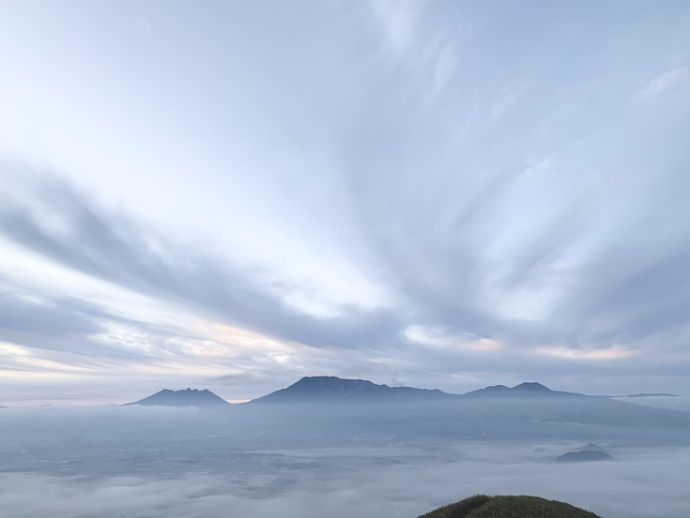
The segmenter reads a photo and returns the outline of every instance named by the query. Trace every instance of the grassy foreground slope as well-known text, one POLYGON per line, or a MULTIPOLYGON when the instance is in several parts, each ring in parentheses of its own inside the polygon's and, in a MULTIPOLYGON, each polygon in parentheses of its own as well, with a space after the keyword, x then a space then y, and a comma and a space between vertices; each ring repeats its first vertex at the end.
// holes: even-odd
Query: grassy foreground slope
POLYGON ((423 515, 418 518, 600 518, 595 514, 575 507, 565 503, 531 496, 496 496, 476 495, 456 503, 445 506, 423 515))

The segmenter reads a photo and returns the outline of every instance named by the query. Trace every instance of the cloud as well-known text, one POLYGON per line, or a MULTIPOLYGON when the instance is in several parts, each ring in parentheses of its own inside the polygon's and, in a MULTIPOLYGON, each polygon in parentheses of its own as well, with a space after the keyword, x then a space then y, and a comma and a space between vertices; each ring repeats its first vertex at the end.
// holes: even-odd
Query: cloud
MULTIPOLYGON (((107 307, 88 296, 47 295, 38 287, 6 293, 3 341, 27 347, 79 355, 59 359, 52 353, 40 353, 45 361, 69 362, 97 373, 109 369, 155 379, 185 372, 197 380, 239 387, 238 379, 248 383, 242 393, 229 395, 231 399, 249 398, 306 374, 321 373, 370 377, 385 382, 391 377, 413 384, 439 386, 432 373, 447 373, 443 389, 476 388, 476 384, 453 388, 453 374, 470 369, 493 370, 500 379, 545 378, 538 356, 565 359, 563 370, 578 373, 585 358, 589 367, 619 362, 632 370, 626 351, 655 352, 657 365, 685 362, 675 354, 688 330, 683 318, 689 297, 682 282, 690 243, 679 237, 672 245, 638 251, 635 263, 626 259, 629 250, 607 247, 597 252, 596 261, 571 256, 594 221, 591 211, 608 209, 588 200, 593 209, 584 210, 579 198, 572 198, 540 224, 541 230, 516 242, 503 241, 507 226, 520 222, 505 220, 502 202, 522 187, 523 175, 501 176, 481 190, 480 203, 462 206, 449 218, 439 222, 437 211, 426 211, 421 199, 409 198, 408 210, 422 209, 417 219, 402 220, 378 206, 361 205, 363 218, 376 224, 364 227, 381 280, 396 295, 395 306, 370 310, 343 306, 337 314, 318 317, 286 305, 279 286, 261 281, 254 273, 233 266, 232 261, 182 244, 122 213, 107 210, 87 200, 88 196, 58 177, 23 169, 25 175, 39 180, 22 195, 13 197, 0 210, 0 230, 16 245, 58 265, 146 298, 148 304, 171 308, 165 319, 151 312, 135 316, 120 303, 107 307), (493 220, 500 225, 489 233, 493 220)), ((636 237, 622 233, 615 241, 629 247, 636 237)), ((430 185, 419 182, 415 194, 424 194, 430 185)), ((48 373, 50 363, 37 364, 36 371, 48 373)))
POLYGON ((665 71, 658 76, 645 82, 637 92, 637 96, 642 97, 653 97, 676 89, 687 83, 690 78, 690 68, 684 66, 665 71))
POLYGON ((619 346, 614 346, 605 348, 588 350, 584 349, 579 349, 564 347, 540 347, 535 349, 535 353, 561 358, 583 360, 616 360, 635 356, 638 352, 631 349, 619 346))
POLYGON ((494 119, 498 118, 506 112, 526 94, 529 88, 529 84, 525 81, 512 81, 505 85, 498 94, 493 104, 489 113, 489 118, 494 119))
POLYGON ((503 344, 499 341, 486 338, 480 338, 469 334, 459 335, 450 333, 442 328, 438 327, 418 325, 412 325, 404 329, 402 333, 403 337, 413 343, 431 347, 481 352, 489 352, 499 350, 503 348, 503 344))
POLYGON ((380 23, 381 30, 384 40, 393 56, 397 59, 401 58, 416 44, 418 28, 418 18, 423 3, 410 1, 396 2, 385 0, 378 0, 371 3, 371 8, 380 23))
POLYGON ((432 94, 441 91, 452 78, 455 74, 458 66, 455 43, 446 41, 441 44, 442 46, 436 58, 433 70, 433 83, 432 94))
MULTIPOLYGON (((229 261, 191 250, 139 225, 123 215, 113 214, 95 207, 85 196, 59 177, 40 175, 40 188, 33 192, 33 207, 11 199, 0 210, 0 230, 12 241, 61 265, 137 292, 187 306, 230 323, 237 324, 286 339, 318 346, 357 347, 364 338, 374 343, 384 341, 396 331, 396 317, 382 309, 369 311, 351 308, 341 316, 322 318, 300 313, 288 306, 275 294, 276 286, 263 284, 250 273, 232 267, 229 261)), ((34 175, 33 171, 25 169, 23 174, 34 175)))
POLYGON ((687 66, 665 70, 664 58, 683 63, 688 33, 685 11, 677 6, 651 11, 639 5, 629 8, 629 23, 621 24, 618 11, 584 4, 575 10, 553 6, 496 8, 492 5, 381 1, 363 6, 324 4, 314 11, 288 6, 277 15, 252 5, 190 10, 177 3, 168 10, 133 13, 120 6, 106 16, 98 6, 80 11, 80 26, 99 29, 75 33, 59 23, 42 32, 31 9, 16 8, 5 19, 8 52, 0 131, 3 150, 33 164, 55 164, 48 174, 14 162, 3 162, 0 207, 1 257, 4 317, 1 339, 48 362, 126 366, 155 383, 222 379, 248 382, 245 393, 274 387, 310 370, 435 386, 471 370, 500 379, 555 377, 586 388, 589 376, 598 383, 684 383, 678 373, 688 366, 688 181, 689 108, 685 96, 673 96, 673 110, 646 110, 643 103, 621 102, 641 77, 640 99, 680 91, 687 82, 687 66), (157 37, 122 38, 123 29, 131 35, 137 17, 145 18, 157 37), (635 358, 594 359, 616 347, 639 351, 635 358), (404 337, 411 328, 428 331, 419 344, 404 337), (501 344, 500 354, 479 351, 488 343, 501 344), (533 353, 537 348, 564 353, 560 357, 533 353), (92 75, 105 63, 113 73, 92 75))
POLYGON ((63 300, 43 302, 32 302, 0 291, 0 328, 22 332, 31 332, 58 337, 68 336, 78 334, 94 334, 100 331, 100 327, 95 323, 70 306, 67 300, 63 300))
POLYGON ((457 43, 444 26, 429 16, 428 7, 424 1, 400 1, 376 0, 369 5, 387 53, 392 61, 406 71, 411 71, 424 88, 428 90, 428 97, 432 97, 443 90, 452 79, 458 69, 457 43))

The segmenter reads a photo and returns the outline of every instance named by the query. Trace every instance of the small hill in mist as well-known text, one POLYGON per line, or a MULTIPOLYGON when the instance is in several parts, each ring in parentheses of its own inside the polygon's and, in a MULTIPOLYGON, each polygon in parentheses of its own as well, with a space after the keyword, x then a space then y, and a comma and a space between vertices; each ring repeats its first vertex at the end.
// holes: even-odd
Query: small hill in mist
POLYGON ((530 496, 496 496, 476 495, 456 503, 445 506, 423 515, 418 518, 601 518, 595 514, 562 502, 530 496))
POLYGON ((574 451, 572 452, 568 452, 557 457, 557 461, 562 462, 586 462, 608 460, 613 460, 613 457, 609 454, 603 451, 574 451))
POLYGON ((607 460, 613 460, 613 456, 606 452, 603 448, 596 444, 587 444, 576 449, 565 453, 557 457, 556 460, 560 462, 583 462, 607 460))
POLYGON ((231 406, 228 402, 212 392, 206 389, 202 390, 188 388, 186 389, 177 391, 165 389, 138 401, 125 404, 129 405, 156 406, 181 407, 216 407, 231 406))
POLYGON ((431 390, 408 387, 391 387, 387 385, 379 385, 367 380, 355 379, 346 379, 330 376, 315 376, 311 377, 304 377, 292 385, 256 399, 250 403, 308 402, 341 401, 390 401, 451 398, 453 395, 437 390, 431 390))

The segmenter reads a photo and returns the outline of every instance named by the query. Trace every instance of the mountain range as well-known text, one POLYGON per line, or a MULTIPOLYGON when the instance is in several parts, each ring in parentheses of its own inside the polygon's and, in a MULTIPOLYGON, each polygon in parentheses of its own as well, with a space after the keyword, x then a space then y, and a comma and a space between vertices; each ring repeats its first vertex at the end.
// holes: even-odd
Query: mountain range
MULTIPOLYGON (((486 398, 511 398, 582 397, 608 399, 617 396, 589 396, 585 394, 554 390, 538 382, 526 381, 512 387, 504 385, 493 385, 462 394, 454 394, 435 389, 425 389, 403 386, 390 386, 361 379, 346 379, 333 376, 306 376, 287 387, 249 401, 250 404, 279 403, 366 402, 406 402, 486 398)), ((212 391, 187 388, 183 390, 171 390, 165 389, 152 395, 126 405, 167 406, 184 407, 191 406, 202 407, 231 405, 212 391)), ((642 395, 632 395, 626 397, 642 397, 642 395)))
MULTIPOLYGON (((403 386, 390 386, 361 379, 345 379, 333 376, 309 376, 302 378, 290 386, 249 401, 250 404, 275 403, 367 402, 377 402, 392 401, 396 402, 415 401, 446 400, 461 398, 490 397, 524 397, 566 395, 585 395, 552 390, 537 382, 524 382, 512 387, 501 385, 490 386, 463 394, 452 394, 436 389, 425 389, 403 386)), ((126 405, 193 406, 205 407, 231 404, 208 390, 188 389, 182 390, 164 390, 140 400, 126 405)))

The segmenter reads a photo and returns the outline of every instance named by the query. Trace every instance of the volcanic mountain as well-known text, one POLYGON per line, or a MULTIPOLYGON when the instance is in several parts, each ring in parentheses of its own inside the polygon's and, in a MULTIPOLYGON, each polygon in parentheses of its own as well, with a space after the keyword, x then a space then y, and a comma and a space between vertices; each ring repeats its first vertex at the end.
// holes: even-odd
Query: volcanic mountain
POLYGON ((573 393, 554 391, 537 382, 524 382, 512 387, 501 385, 490 386, 464 394, 452 394, 436 389, 424 389, 409 387, 393 387, 383 384, 376 384, 368 380, 356 379, 345 379, 333 376, 304 377, 295 383, 285 388, 255 399, 250 403, 267 402, 274 403, 285 402, 364 401, 370 402, 379 401, 408 401, 453 399, 480 396, 497 396, 508 397, 578 395, 573 393))
POLYGON ((212 392, 206 389, 202 390, 188 388, 186 389, 177 391, 165 389, 145 398, 135 402, 127 403, 127 405, 159 406, 178 407, 216 407, 231 406, 228 402, 212 392))
POLYGON ((392 401, 430 399, 448 399, 456 396, 437 390, 431 390, 408 387, 391 387, 387 385, 379 385, 367 380, 355 379, 346 379, 330 376, 316 376, 312 377, 304 377, 295 383, 285 388, 255 399, 251 403, 309 402, 342 401, 392 401))

